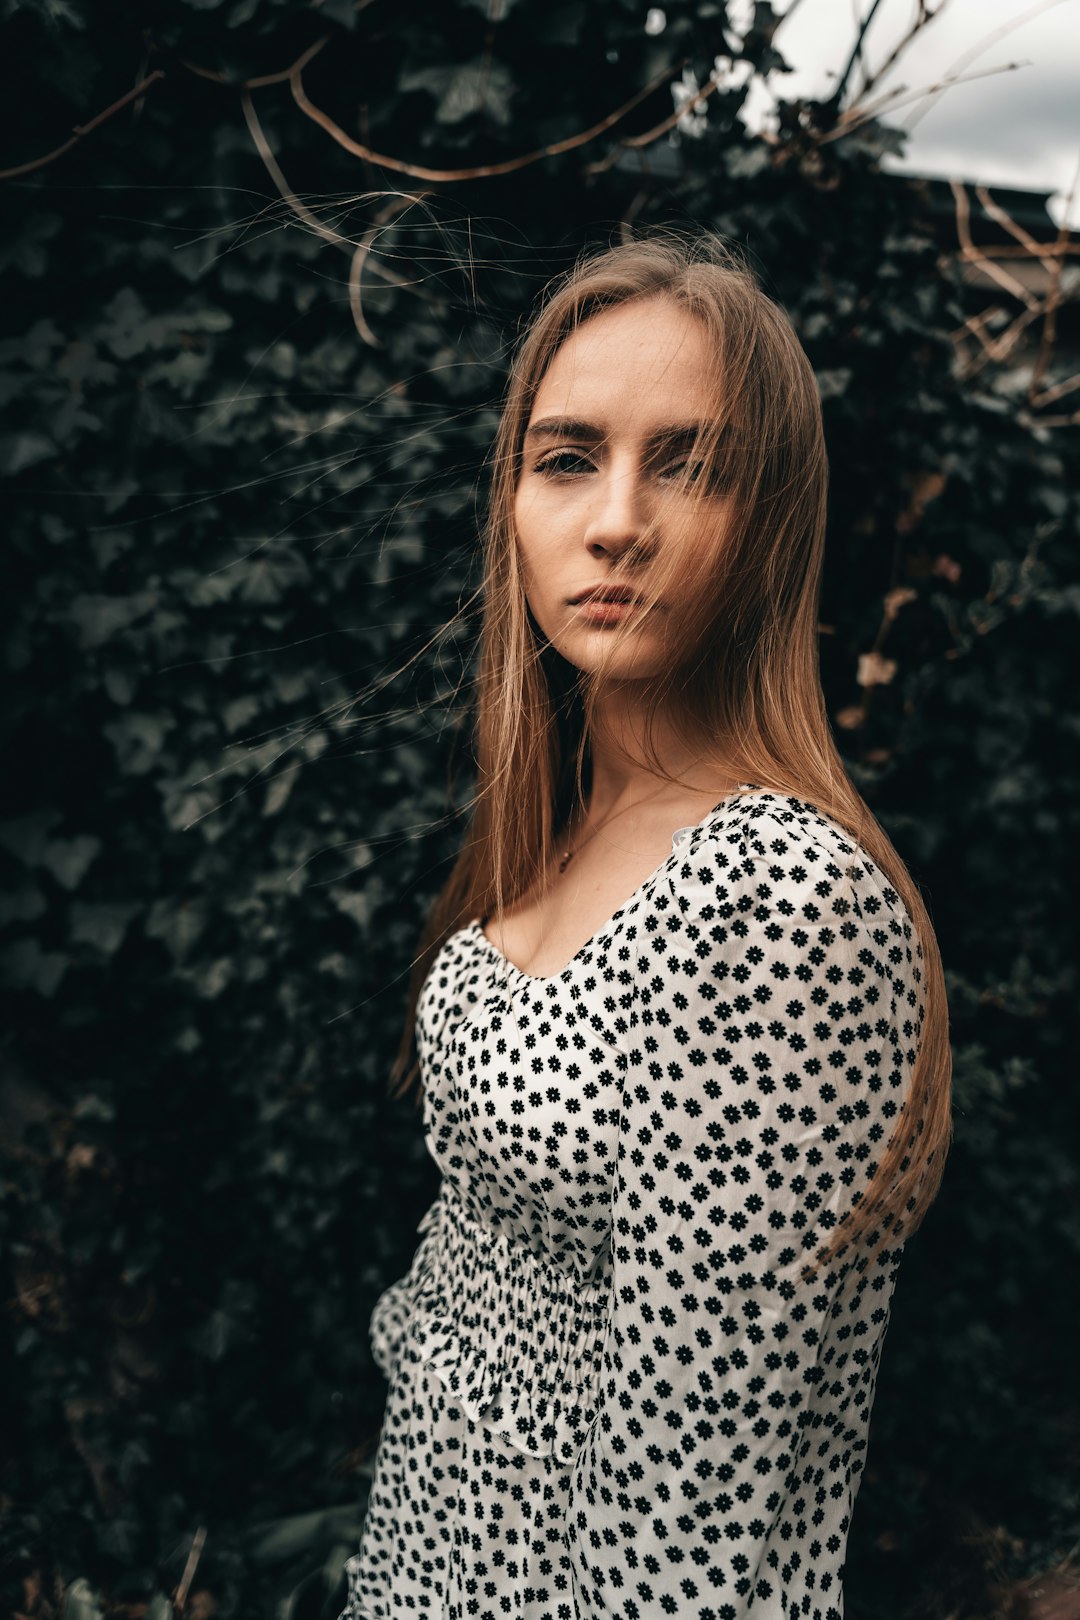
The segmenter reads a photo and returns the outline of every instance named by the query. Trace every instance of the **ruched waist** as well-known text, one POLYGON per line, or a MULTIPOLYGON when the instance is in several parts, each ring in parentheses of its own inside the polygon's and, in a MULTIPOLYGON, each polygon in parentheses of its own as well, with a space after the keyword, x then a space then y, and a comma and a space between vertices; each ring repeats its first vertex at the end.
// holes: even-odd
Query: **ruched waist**
POLYGON ((372 1351, 385 1374, 392 1378, 407 1342, 468 1416, 520 1451, 573 1461, 595 1412, 609 1302, 608 1280, 582 1284, 537 1256, 524 1241, 503 1236, 469 1214, 452 1183, 444 1181, 440 1195, 420 1223, 421 1241, 408 1276, 381 1295, 371 1318, 372 1351))

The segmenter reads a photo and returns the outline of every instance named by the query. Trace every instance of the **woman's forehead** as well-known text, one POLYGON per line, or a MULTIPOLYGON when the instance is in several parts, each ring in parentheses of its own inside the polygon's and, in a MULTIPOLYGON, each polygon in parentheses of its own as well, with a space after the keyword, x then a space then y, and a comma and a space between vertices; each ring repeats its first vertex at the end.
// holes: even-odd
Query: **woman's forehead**
POLYGON ((707 330, 702 323, 669 300, 649 299, 627 304, 588 318, 560 345, 539 382, 529 418, 564 417, 606 425, 614 422, 646 424, 676 419, 687 420, 707 411, 715 390, 715 365, 707 330))

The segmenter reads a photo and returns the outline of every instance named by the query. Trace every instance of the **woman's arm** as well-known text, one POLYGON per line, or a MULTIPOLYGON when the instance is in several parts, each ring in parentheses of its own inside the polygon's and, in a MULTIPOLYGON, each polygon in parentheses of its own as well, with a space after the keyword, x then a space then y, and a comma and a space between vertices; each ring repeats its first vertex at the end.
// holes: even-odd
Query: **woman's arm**
POLYGON ((921 1023, 919 956, 915 935, 897 896, 855 846, 846 871, 822 844, 775 821, 767 858, 752 858, 714 830, 692 847, 633 944, 639 1021, 632 1033, 613 1202, 613 1283, 597 1413, 573 1468, 566 1532, 579 1618, 739 1620, 746 1614, 775 1616, 822 1572, 814 1603, 827 1614, 859 1477, 877 1362, 899 1250, 886 1247, 869 1268, 834 1261, 807 1283, 799 1274, 878 1163, 901 1111, 921 1023))

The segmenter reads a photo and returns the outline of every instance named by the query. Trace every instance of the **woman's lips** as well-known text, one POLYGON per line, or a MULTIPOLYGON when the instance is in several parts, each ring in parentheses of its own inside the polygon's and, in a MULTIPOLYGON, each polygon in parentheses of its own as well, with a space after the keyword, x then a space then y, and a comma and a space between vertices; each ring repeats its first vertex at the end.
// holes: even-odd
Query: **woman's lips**
POLYGON ((595 599, 588 599, 576 606, 578 614, 592 624, 599 626, 619 623, 629 615, 638 610, 641 604, 635 601, 621 602, 595 599))

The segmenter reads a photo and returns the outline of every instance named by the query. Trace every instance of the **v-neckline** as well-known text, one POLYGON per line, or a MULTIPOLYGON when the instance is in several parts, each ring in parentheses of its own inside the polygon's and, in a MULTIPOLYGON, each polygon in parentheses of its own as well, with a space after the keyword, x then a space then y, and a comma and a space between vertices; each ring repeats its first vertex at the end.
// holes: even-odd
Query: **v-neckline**
MULTIPOLYGON (((546 975, 532 975, 509 959, 484 931, 485 918, 477 917, 465 926, 480 945, 501 964, 504 974, 525 983, 541 986, 554 983, 559 980, 618 922, 629 907, 660 875, 676 852, 675 840, 683 833, 693 833, 702 827, 729 804, 747 795, 737 790, 727 796, 705 814, 699 822, 678 828, 672 833, 672 848, 662 862, 642 880, 620 905, 592 934, 562 967, 546 975)), ((755 783, 740 783, 737 788, 761 791, 755 783)))

